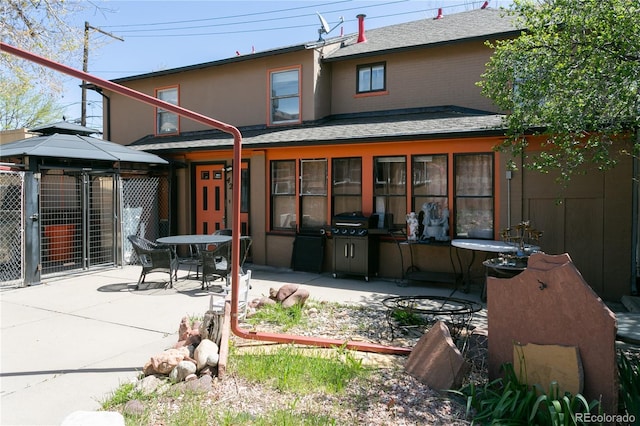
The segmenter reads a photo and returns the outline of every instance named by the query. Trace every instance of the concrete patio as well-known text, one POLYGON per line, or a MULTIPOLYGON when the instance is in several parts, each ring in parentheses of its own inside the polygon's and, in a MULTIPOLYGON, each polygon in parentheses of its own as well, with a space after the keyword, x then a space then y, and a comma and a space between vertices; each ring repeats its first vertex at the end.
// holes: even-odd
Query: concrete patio
MULTIPOLYGON (((77 410, 98 410, 102 402, 121 384, 135 379, 150 356, 172 346, 176 342, 180 319, 185 316, 203 314, 209 305, 209 292, 200 290, 200 281, 185 279, 186 271, 179 271, 179 280, 172 289, 164 289, 167 274, 151 274, 139 290, 134 290, 140 271, 140 266, 128 266, 118 269, 110 269, 43 282, 39 285, 23 288, 7 288, 0 290, 1 325, 0 425, 59 425, 66 416, 77 410)), ((330 274, 316 274, 248 265, 244 268, 252 270, 250 300, 269 294, 269 287, 277 288, 288 283, 300 284, 309 290, 311 299, 352 304, 380 304, 385 297, 423 295, 450 296, 478 301, 480 289, 474 286, 469 294, 444 286, 399 286, 393 281, 374 279, 367 282, 360 278, 332 278, 330 274)), ((474 314, 474 325, 482 325, 486 320, 486 310, 474 314)))

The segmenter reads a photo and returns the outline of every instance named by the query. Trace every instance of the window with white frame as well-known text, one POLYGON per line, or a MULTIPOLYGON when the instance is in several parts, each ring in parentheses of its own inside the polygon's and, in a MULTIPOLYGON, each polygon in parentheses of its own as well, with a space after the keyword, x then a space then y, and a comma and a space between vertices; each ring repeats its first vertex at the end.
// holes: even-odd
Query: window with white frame
POLYGON ((301 228, 318 228, 327 225, 327 159, 300 160, 301 183, 300 202, 300 209, 302 217, 301 228))
POLYGON ((454 154, 454 178, 455 192, 454 196, 455 210, 455 234, 460 237, 481 238, 492 239, 494 234, 494 157, 493 153, 480 153, 476 154, 454 154))
POLYGON ((437 154, 435 155, 414 155, 412 158, 412 209, 417 213, 426 209, 426 204, 431 204, 438 215, 442 214, 443 210, 449 208, 448 203, 448 154, 437 154))
POLYGON ((359 156, 349 158, 334 158, 332 161, 332 215, 349 212, 362 211, 362 160, 359 156))
MULTIPOLYGON (((165 110, 161 108, 156 108, 156 134, 160 135, 163 134, 175 134, 179 132, 179 118, 177 114, 165 110)), ((175 105, 179 104, 178 87, 170 87, 172 88, 158 89, 156 91, 156 98, 175 105)))
POLYGON ((296 228, 296 164, 295 160, 280 160, 271 162, 271 230, 291 230, 296 228))
POLYGON ((361 65, 357 67, 357 93, 366 93, 386 90, 386 63, 377 63, 375 64, 371 64, 361 65))
POLYGON ((270 124, 296 123, 300 121, 301 100, 300 95, 300 70, 298 68, 280 71, 274 71, 270 73, 270 124))
POLYGON ((393 223, 397 225, 405 224, 407 199, 406 190, 406 157, 402 156, 387 156, 383 157, 374 157, 374 212, 378 214, 393 214, 393 223))

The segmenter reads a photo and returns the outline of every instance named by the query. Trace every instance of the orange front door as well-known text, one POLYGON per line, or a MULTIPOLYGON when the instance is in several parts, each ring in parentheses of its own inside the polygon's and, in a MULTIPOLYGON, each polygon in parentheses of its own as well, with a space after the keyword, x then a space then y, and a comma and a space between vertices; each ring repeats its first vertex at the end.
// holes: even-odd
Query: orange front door
POLYGON ((225 179, 224 164, 195 165, 195 176, 196 194, 195 198, 196 206, 195 214, 196 228, 196 233, 201 234, 210 234, 220 229, 225 228, 225 179))

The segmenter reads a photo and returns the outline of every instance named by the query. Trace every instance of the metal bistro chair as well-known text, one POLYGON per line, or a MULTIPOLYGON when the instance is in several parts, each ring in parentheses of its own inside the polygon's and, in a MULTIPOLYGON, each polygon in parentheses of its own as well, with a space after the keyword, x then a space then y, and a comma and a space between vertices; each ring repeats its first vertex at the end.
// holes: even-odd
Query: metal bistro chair
MULTIPOLYGON (((224 288, 229 286, 229 275, 231 272, 232 262, 228 260, 231 259, 231 242, 227 242, 217 246, 213 249, 201 250, 202 278, 202 289, 209 288, 209 277, 213 277, 214 280, 221 279, 225 280, 224 288)), ((243 268, 252 244, 252 239, 248 236, 240 236, 240 260, 239 264, 240 270, 240 274, 244 274, 243 268)))
POLYGON ((225 282, 223 288, 228 286, 228 277, 231 271, 231 244, 229 241, 228 243, 220 244, 211 250, 207 249, 200 251, 202 267, 202 289, 209 288, 209 284, 211 280, 223 279, 225 282))
POLYGON ((169 283, 168 288, 173 288, 173 279, 177 280, 178 260, 173 249, 169 246, 156 243, 135 235, 129 235, 128 239, 131 243, 137 256, 142 269, 141 274, 135 289, 138 289, 141 283, 144 283, 147 273, 158 272, 164 272, 169 274, 169 283))

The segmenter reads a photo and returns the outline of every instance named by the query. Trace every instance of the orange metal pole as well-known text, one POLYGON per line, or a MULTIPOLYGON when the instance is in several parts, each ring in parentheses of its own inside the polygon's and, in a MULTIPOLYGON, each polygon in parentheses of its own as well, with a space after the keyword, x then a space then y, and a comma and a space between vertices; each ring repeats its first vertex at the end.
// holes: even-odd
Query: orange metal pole
MULTIPOLYGON (((110 81, 102 79, 86 72, 75 69, 5 43, 0 41, 0 52, 5 52, 50 68, 131 98, 153 106, 158 107, 220 130, 233 136, 234 140, 233 165, 232 176, 233 180, 232 223, 232 259, 240 259, 240 212, 242 135, 236 127, 170 103, 161 100, 110 81)), ((240 328, 238 322, 239 262, 234 262, 232 269, 231 310, 231 329, 233 333, 242 338, 283 343, 292 343, 323 347, 345 346, 350 349, 372 352, 394 354, 409 354, 412 349, 362 342, 344 341, 332 339, 284 334, 254 332, 240 328)))

